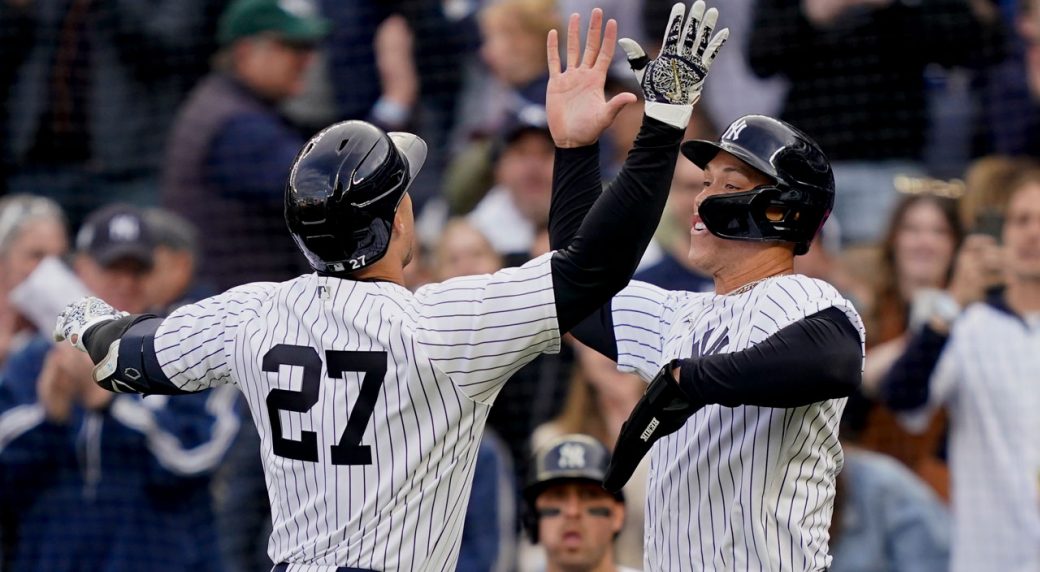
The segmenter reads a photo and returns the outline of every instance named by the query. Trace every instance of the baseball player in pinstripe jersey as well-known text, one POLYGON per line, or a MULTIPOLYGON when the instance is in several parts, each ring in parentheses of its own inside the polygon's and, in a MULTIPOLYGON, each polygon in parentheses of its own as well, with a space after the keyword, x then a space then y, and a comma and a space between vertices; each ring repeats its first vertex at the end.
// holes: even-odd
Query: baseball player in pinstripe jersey
MULTIPOLYGON (((729 126, 718 141, 692 141, 682 144, 682 154, 705 171, 705 181, 691 225, 690 259, 698 270, 714 278, 715 293, 668 291, 635 280, 607 305, 571 330, 579 340, 617 361, 621 370, 637 373, 651 383, 621 431, 605 481, 607 490, 619 491, 643 456, 651 454, 645 523, 645 570, 724 570, 815 571, 829 567, 828 536, 837 473, 842 469, 842 454, 837 432, 846 397, 859 385, 862 373, 864 331, 856 310, 829 283, 793 274, 793 257, 804 253, 834 205, 834 179, 826 156, 810 138, 786 123, 762 116, 744 116, 729 126)), ((594 198, 599 175, 576 160, 557 165, 561 180, 587 180, 568 207, 578 212, 594 198)), ((664 74, 660 67, 689 56, 669 49, 667 40, 662 56, 642 71, 641 85, 648 101, 661 92, 656 83, 664 74)), ((553 245, 567 244, 575 224, 561 224, 562 216, 549 224, 553 245)), ((669 22, 669 36, 680 27, 684 11, 677 5, 669 22)), ((634 42, 621 40, 631 61, 644 53, 634 42)))
MULTIPOLYGON (((557 351, 562 333, 609 300, 629 280, 661 216, 682 134, 711 59, 726 37, 721 31, 704 53, 671 90, 672 98, 647 105, 643 127, 621 175, 583 219, 570 244, 516 268, 429 285, 412 294, 402 286, 402 270, 410 258, 414 224, 407 189, 425 159, 426 144, 412 134, 383 132, 361 121, 332 125, 305 144, 292 167, 286 192, 286 217, 291 234, 316 272, 282 283, 253 283, 179 309, 165 320, 153 316, 118 314, 98 299, 86 299, 70 306, 59 318, 55 335, 91 354, 98 383, 111 391, 174 394, 198 391, 221 384, 235 384, 243 391, 258 427, 275 528, 268 547, 277 570, 320 572, 336 570, 435 571, 454 570, 477 447, 489 409, 507 377, 540 353, 557 351)), ((561 155, 588 150, 624 105, 636 99, 628 93, 604 102, 603 85, 615 46, 616 24, 594 9, 583 57, 577 44, 579 20, 575 14, 568 25, 567 71, 561 71, 555 33, 549 36, 550 80, 547 97, 550 126, 561 155)), ((562 182, 558 199, 566 202, 569 184, 562 182)), ((697 33, 710 34, 713 26, 702 26, 697 33)))

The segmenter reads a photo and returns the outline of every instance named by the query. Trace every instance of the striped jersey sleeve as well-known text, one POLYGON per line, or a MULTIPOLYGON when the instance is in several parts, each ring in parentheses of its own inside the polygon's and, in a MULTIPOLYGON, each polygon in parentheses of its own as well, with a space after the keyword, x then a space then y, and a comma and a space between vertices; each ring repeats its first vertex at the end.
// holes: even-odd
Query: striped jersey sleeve
POLYGON ((633 281, 613 298, 611 309, 618 356, 618 369, 625 372, 636 373, 646 380, 651 380, 666 361, 664 354, 668 333, 680 308, 684 306, 693 293, 667 290, 644 282, 633 281))
POLYGON ((832 307, 840 309, 860 334, 861 346, 865 340, 865 329, 859 314, 851 302, 829 283, 802 275, 792 275, 770 280, 765 287, 756 289, 750 306, 756 309, 745 332, 749 343, 745 345, 738 339, 738 347, 756 344, 792 323, 832 307))
POLYGON ((274 283, 253 283, 233 288, 221 294, 179 308, 164 320, 155 333, 154 345, 156 357, 162 370, 173 384, 186 391, 199 391, 216 386, 235 382, 231 370, 230 343, 239 324, 252 317, 258 317, 257 309, 278 286, 274 283))
POLYGON ((506 379, 541 353, 556 353, 560 347, 560 336, 557 319, 550 261, 552 252, 531 260, 521 267, 505 269, 490 275, 462 277, 423 287, 415 293, 422 311, 417 326, 416 338, 435 368, 448 375, 464 394, 478 402, 492 404, 506 379))

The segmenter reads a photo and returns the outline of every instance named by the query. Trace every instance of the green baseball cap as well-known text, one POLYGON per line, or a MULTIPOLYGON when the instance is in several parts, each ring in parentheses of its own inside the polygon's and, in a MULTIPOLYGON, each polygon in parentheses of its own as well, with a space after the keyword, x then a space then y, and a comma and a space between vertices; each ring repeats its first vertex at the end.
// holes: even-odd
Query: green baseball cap
POLYGON ((287 41, 302 44, 316 44, 326 37, 331 27, 331 23, 320 15, 312 0, 235 0, 224 10, 219 23, 218 40, 222 46, 227 46, 239 39, 265 33, 272 33, 287 41))

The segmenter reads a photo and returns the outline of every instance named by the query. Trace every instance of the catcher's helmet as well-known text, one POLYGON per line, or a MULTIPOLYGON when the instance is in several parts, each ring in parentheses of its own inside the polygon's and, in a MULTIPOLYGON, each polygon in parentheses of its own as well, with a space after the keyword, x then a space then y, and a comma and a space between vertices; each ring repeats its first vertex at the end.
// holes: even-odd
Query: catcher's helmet
MULTIPOLYGON (((604 445, 594 438, 581 434, 572 434, 562 436, 546 444, 535 453, 528 471, 527 481, 523 490, 524 505, 523 522, 533 543, 538 543, 538 518, 534 502, 540 494, 549 487, 555 484, 572 481, 588 481, 601 486, 610 460, 610 453, 604 445)), ((623 494, 620 492, 610 495, 620 502, 624 500, 623 494)), ((610 494, 604 488, 604 494, 610 494)))
POLYGON ((687 158, 703 169, 721 151, 725 151, 772 178, 774 182, 745 192, 717 195, 705 199, 698 207, 698 213, 709 231, 720 238, 759 241, 783 241, 795 243, 795 254, 805 254, 812 240, 831 212, 835 195, 835 183, 829 161, 817 144, 807 135, 783 121, 759 115, 746 115, 730 124, 718 142, 696 140, 683 143, 681 149, 687 158))
POLYGON ((293 238, 314 269, 320 273, 343 275, 359 270, 379 260, 387 251, 396 210, 406 191, 425 161, 427 149, 425 142, 413 134, 396 132, 386 133, 371 124, 361 121, 345 121, 326 128, 308 141, 294 160, 285 192, 285 218, 293 238))

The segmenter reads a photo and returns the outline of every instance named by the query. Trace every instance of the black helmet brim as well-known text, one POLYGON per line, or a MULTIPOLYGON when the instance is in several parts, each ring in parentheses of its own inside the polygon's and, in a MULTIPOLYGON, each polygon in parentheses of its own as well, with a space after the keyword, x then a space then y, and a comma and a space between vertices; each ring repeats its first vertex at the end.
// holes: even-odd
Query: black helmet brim
POLYGON ((409 184, 413 181, 423 166, 427 157, 428 151, 428 147, 424 140, 413 134, 405 132, 389 132, 387 134, 399 152, 405 159, 408 165, 409 173, 409 184))
POLYGON ((720 151, 725 151, 733 155, 745 163, 775 180, 778 179, 774 167, 743 147, 727 142, 720 143, 703 140, 691 140, 683 143, 680 148, 683 155, 701 169, 705 169, 709 162, 716 157, 720 151))

